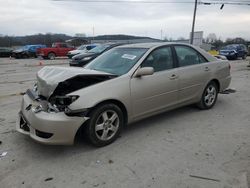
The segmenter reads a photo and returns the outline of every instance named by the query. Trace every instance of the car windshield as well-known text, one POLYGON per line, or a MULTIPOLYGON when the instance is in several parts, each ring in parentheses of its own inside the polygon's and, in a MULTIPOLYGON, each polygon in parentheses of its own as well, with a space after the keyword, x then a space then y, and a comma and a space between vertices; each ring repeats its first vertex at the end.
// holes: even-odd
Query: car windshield
POLYGON ((144 48, 116 48, 108 51, 94 60, 84 68, 94 70, 110 73, 116 75, 122 75, 128 72, 136 63, 143 55, 148 49, 144 48))
POLYGON ((77 50, 85 50, 86 49, 86 45, 82 45, 78 47, 77 50))
POLYGON ((97 46, 89 51, 91 53, 101 53, 111 45, 105 44, 107 45, 101 45, 97 46))
POLYGON ((223 46, 222 50, 232 50, 236 49, 236 46, 234 45, 229 45, 224 47, 223 46))

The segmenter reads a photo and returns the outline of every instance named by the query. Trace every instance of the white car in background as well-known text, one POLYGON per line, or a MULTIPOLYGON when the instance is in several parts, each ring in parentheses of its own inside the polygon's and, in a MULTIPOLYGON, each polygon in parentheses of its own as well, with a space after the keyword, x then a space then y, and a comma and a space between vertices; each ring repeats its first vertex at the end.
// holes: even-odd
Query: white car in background
POLYGON ((75 55, 82 53, 88 52, 90 50, 96 47, 98 45, 96 44, 91 44, 87 45, 83 45, 79 46, 76 50, 69 51, 67 55, 70 59, 75 55))

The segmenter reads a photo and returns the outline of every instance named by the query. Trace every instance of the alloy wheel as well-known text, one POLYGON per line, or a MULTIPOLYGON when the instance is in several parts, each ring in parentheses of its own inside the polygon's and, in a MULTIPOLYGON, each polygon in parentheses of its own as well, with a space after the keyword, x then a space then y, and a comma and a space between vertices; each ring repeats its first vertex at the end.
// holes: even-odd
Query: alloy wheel
POLYGON ((98 139, 102 140, 103 141, 107 141, 111 139, 115 135, 119 128, 120 122, 118 114, 115 111, 111 110, 107 110, 103 112, 102 112, 97 119, 96 123, 95 124, 95 133, 98 139))
POLYGON ((216 93, 217 93, 216 89, 214 85, 209 85, 206 90, 204 98, 204 101, 207 106, 212 106, 216 99, 216 93))

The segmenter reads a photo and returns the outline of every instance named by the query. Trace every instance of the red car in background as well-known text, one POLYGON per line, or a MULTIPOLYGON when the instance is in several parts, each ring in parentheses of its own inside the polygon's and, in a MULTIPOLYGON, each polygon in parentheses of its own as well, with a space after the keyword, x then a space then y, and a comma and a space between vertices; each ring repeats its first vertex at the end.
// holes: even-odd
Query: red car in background
POLYGON ((44 58, 45 59, 52 59, 50 60, 57 58, 55 57, 60 57, 67 56, 67 53, 70 51, 75 49, 75 48, 71 46, 66 43, 56 42, 58 43, 54 43, 53 42, 52 47, 46 48, 41 48, 37 50, 37 56, 40 56, 44 58))

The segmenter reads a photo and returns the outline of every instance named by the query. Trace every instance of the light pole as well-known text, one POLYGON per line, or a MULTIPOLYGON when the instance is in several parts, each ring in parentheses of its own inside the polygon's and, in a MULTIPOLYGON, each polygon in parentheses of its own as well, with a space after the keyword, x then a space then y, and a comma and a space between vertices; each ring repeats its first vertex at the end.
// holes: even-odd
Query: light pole
POLYGON ((191 35, 190 43, 193 44, 194 36, 194 32, 195 24, 196 14, 197 8, 198 0, 195 0, 195 4, 193 18, 192 28, 191 35))

